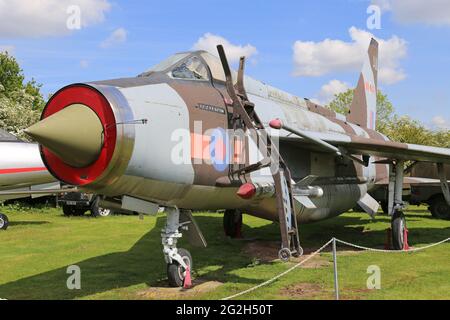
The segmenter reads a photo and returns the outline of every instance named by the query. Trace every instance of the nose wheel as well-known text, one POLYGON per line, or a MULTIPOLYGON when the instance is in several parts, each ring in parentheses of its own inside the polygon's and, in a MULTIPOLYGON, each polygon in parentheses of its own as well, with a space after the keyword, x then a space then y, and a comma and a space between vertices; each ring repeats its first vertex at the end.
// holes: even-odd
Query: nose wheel
POLYGON ((9 221, 7 216, 3 214, 0 213, 0 230, 5 230, 7 229, 9 225, 9 221))
POLYGON ((181 248, 177 250, 183 261, 185 266, 182 265, 178 262, 173 259, 172 263, 167 264, 167 272, 169 284, 172 287, 182 287, 186 278, 188 270, 186 269, 192 270, 193 266, 193 260, 191 254, 186 250, 181 248))

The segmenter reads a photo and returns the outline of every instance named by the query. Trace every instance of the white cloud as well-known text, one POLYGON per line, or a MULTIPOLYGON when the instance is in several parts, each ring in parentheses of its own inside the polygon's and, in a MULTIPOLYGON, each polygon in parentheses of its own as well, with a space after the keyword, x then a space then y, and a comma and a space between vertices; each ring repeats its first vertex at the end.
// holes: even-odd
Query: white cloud
POLYGON ((246 46, 232 44, 226 39, 220 36, 209 33, 207 33, 200 37, 194 45, 192 49, 195 50, 204 50, 210 52, 211 54, 218 55, 216 46, 220 44, 224 46, 225 51, 230 62, 231 63, 239 61, 241 56, 246 56, 247 59, 254 55, 258 53, 256 48, 250 44, 244 45, 246 46))
POLYGON ((331 81, 321 87, 321 89, 317 95, 317 99, 312 99, 312 101, 322 105, 326 105, 330 103, 334 98, 337 94, 344 92, 350 89, 350 85, 344 82, 337 80, 331 80, 331 81))
POLYGON ((79 6, 81 15, 80 16, 81 28, 89 26, 103 21, 105 17, 105 13, 110 10, 111 6, 108 0, 19 0, 0 0, 0 37, 36 37, 57 36, 69 34, 72 30, 67 27, 67 22, 72 13, 67 10, 72 6, 79 6))
POLYGON ((432 123, 435 128, 442 130, 450 130, 450 119, 447 119, 442 116, 436 116, 432 118, 432 123))
POLYGON ((81 60, 80 63, 80 67, 83 69, 85 69, 89 67, 89 61, 85 60, 81 60))
POLYGON ((391 0, 372 0, 372 4, 379 6, 382 11, 386 11, 391 10, 391 0))
MULTIPOLYGON (((316 77, 335 72, 343 72, 358 71, 361 69, 371 38, 375 36, 369 32, 351 26, 349 32, 352 42, 347 42, 340 40, 326 39, 320 42, 304 41, 296 41, 293 48, 294 52, 294 76, 305 76, 316 77)), ((406 41, 394 35, 390 38, 386 40, 377 38, 379 45, 379 78, 382 83, 391 84, 403 80, 406 76, 404 72, 399 65, 401 60, 406 56, 407 50, 407 45, 406 41)))
POLYGON ((123 28, 118 28, 111 33, 108 38, 103 41, 100 45, 103 48, 107 48, 126 42, 127 38, 127 31, 123 28))
POLYGON ((8 52, 10 54, 14 54, 15 48, 14 46, 10 45, 0 45, 0 52, 8 52))
POLYGON ((383 83, 389 85, 399 82, 405 79, 406 75, 403 70, 397 70, 394 68, 380 68, 378 75, 379 80, 383 83))
POLYGON ((426 0, 428 1, 420 0, 373 0, 372 3, 380 6, 383 10, 388 11, 388 10, 392 11, 394 19, 400 23, 405 24, 413 24, 420 23, 428 25, 437 26, 445 25, 450 26, 450 1, 446 0, 426 0))

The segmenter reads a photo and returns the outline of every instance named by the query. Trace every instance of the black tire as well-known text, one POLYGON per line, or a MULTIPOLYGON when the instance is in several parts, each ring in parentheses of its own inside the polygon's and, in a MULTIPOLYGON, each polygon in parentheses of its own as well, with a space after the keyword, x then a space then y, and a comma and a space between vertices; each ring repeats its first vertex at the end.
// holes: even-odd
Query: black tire
POLYGON ((436 197, 431 200, 429 209, 431 213, 434 218, 446 220, 450 220, 450 207, 447 203, 443 195, 439 195, 441 196, 436 197))
POLYGON ((242 225, 242 215, 240 211, 238 210, 225 210, 223 218, 223 224, 225 235, 232 238, 236 238, 236 237, 240 236, 242 225))
MULTIPOLYGON (((185 275, 185 269, 177 262, 173 261, 173 263, 167 265, 167 272, 169 285, 172 287, 182 287, 184 283, 185 275)), ((193 260, 191 254, 186 250, 181 248, 177 250, 187 265, 189 265, 192 275, 193 265, 193 260)))
POLYGON ((74 208, 73 206, 63 205, 62 208, 63 212, 65 216, 71 216, 75 215, 74 208))
POLYGON ((280 260, 284 262, 288 262, 290 259, 292 255, 291 251, 287 248, 282 248, 281 250, 280 248, 278 255, 280 260))
POLYGON ((65 216, 82 216, 85 214, 86 210, 75 206, 63 205, 63 212, 65 216))
POLYGON ((7 216, 3 214, 0 213, 0 230, 7 230, 7 229, 9 225, 9 220, 7 216))
POLYGON ((404 246, 404 234, 406 227, 406 222, 405 215, 400 211, 396 211, 393 216, 392 219, 391 223, 392 235, 392 242, 394 250, 403 250, 404 246))
POLYGON ((389 214, 389 206, 387 202, 383 201, 381 203, 380 202, 381 208, 384 214, 387 215, 389 214))
POLYGON ((85 214, 86 210, 87 209, 79 208, 75 207, 74 210, 74 216, 83 216, 85 214))

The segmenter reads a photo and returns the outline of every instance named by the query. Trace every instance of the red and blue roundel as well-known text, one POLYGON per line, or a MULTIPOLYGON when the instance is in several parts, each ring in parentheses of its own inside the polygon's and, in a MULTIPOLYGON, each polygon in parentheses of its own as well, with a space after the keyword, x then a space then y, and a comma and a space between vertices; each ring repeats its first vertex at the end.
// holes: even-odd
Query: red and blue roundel
POLYGON ((228 167, 230 163, 230 141, 229 136, 226 131, 222 128, 216 128, 212 133, 210 143, 210 156, 211 162, 214 167, 217 171, 221 172, 225 171, 228 167))

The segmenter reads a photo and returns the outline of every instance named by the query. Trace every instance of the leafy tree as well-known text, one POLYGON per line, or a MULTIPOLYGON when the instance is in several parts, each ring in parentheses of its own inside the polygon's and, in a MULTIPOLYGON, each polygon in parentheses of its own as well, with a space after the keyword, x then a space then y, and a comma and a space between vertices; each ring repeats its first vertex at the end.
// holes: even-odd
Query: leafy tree
MULTIPOLYGON (((444 147, 450 148, 450 131, 433 131, 428 129, 421 123, 406 116, 401 117, 395 114, 395 110, 392 104, 389 100, 387 96, 380 91, 377 92, 377 131, 381 132, 394 141, 408 143, 444 147)), ((354 89, 350 89, 345 92, 335 95, 334 99, 328 106, 331 110, 347 115, 350 108, 354 93, 354 89)))
POLYGON ((435 146, 439 146, 447 148, 450 148, 450 130, 442 130, 434 133, 434 137, 435 141, 434 144, 435 146))
POLYGON ((347 115, 350 109, 351 104, 354 96, 354 89, 348 89, 347 91, 337 94, 334 95, 334 99, 331 101, 327 107, 336 112, 345 115, 347 115))
POLYGON ((393 120, 386 125, 384 134, 388 136, 391 140, 403 143, 408 143, 424 145, 435 145, 435 140, 432 132, 429 130, 418 121, 414 120, 407 116, 395 116, 393 120))
POLYGON ((40 91, 41 87, 34 79, 25 83, 25 77, 22 70, 14 57, 11 56, 7 53, 0 53, 0 128, 5 130, 22 138, 27 139, 22 130, 26 128, 38 121, 44 106, 45 102, 40 91))
MULTIPOLYGON (((377 91, 377 130, 384 133, 386 126, 392 119, 394 115, 394 108, 392 104, 389 100, 387 96, 380 91, 377 91)), ((347 115, 350 109, 354 94, 354 89, 349 89, 342 93, 335 95, 334 99, 328 106, 330 109, 342 114, 347 115)))

